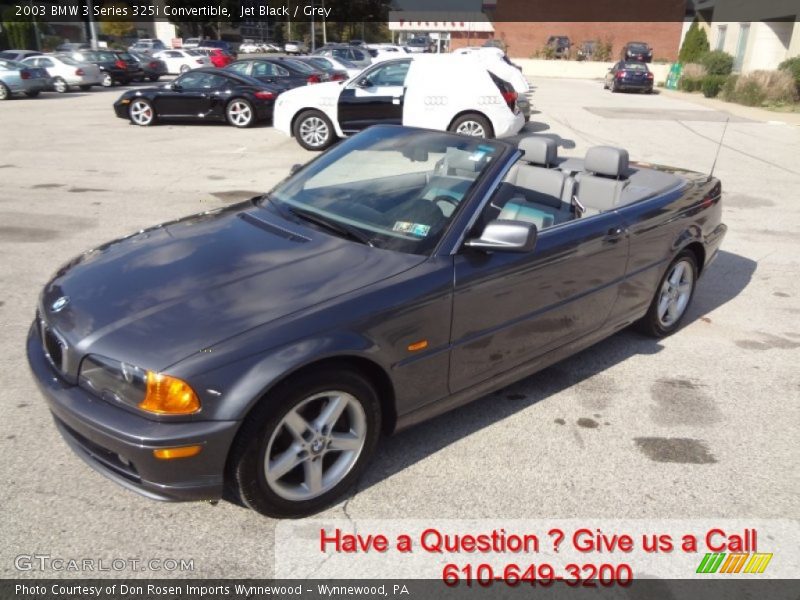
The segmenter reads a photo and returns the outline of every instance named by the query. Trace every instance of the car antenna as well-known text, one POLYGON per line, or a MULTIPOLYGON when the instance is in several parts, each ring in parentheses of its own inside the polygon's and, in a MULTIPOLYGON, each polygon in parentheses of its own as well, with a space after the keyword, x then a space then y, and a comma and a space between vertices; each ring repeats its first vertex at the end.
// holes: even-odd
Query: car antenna
POLYGON ((720 138, 715 156, 709 176, 709 181, 713 176, 714 170, 722 147, 724 138, 726 133, 730 117, 726 117, 726 118, 722 134, 720 138))

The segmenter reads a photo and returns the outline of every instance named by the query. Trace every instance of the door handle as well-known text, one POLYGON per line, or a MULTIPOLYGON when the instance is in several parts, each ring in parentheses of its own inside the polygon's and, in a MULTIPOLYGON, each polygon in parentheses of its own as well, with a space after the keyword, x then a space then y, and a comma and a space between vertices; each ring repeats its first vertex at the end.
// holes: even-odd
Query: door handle
POLYGON ((613 227, 608 230, 603 240, 610 242, 615 243, 627 234, 628 230, 622 226, 613 227))

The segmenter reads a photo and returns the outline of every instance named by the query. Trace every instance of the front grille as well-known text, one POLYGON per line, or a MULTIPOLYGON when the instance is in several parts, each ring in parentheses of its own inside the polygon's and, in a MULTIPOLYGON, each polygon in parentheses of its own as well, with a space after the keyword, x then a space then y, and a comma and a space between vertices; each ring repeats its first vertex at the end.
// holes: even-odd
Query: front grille
POLYGON ((66 373, 66 357, 67 345, 63 338, 55 332, 42 320, 40 320, 40 333, 41 335, 46 357, 54 368, 61 373, 66 373))

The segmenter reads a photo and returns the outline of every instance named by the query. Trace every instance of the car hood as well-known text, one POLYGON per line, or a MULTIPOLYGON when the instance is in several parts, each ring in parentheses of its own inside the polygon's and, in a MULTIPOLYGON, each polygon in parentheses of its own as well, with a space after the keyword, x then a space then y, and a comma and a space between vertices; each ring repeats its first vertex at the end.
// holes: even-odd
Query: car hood
MULTIPOLYGON (((47 324, 66 340, 75 370, 80 356, 90 353, 130 362, 152 370, 162 370, 180 360, 249 329, 297 312, 405 271, 423 261, 424 257, 374 248, 327 234, 299 223, 282 219, 275 210, 247 203, 161 225, 92 249, 63 266, 46 286, 40 298, 39 310, 47 324)), ((77 372, 64 374, 76 379, 77 372)))

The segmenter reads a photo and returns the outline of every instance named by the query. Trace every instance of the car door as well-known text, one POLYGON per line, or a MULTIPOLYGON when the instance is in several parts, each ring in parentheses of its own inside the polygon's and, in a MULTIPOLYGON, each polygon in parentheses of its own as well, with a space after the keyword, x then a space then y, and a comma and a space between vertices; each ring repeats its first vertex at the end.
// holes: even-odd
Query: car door
POLYGON ((265 83, 272 84, 283 90, 291 89, 298 86, 293 80, 289 71, 283 67, 270 61, 254 61, 251 76, 265 83))
POLYGON ((388 124, 402 124, 403 116, 403 103, 405 92, 405 81, 411 60, 390 61, 369 69, 360 75, 342 90, 338 103, 338 118, 342 130, 347 133, 356 132, 377 123, 388 124))
POLYGON ((550 351, 583 337, 602 327, 612 310, 626 269, 628 242, 621 217, 614 211, 568 222, 540 230, 535 250, 529 253, 485 252, 464 248, 455 256, 452 343, 449 383, 451 394, 531 361, 550 351))
POLYGON ((189 71, 176 79, 172 86, 165 88, 154 100, 156 111, 161 117, 192 117, 205 116, 209 112, 213 90, 210 86, 215 75, 199 71, 189 71))

